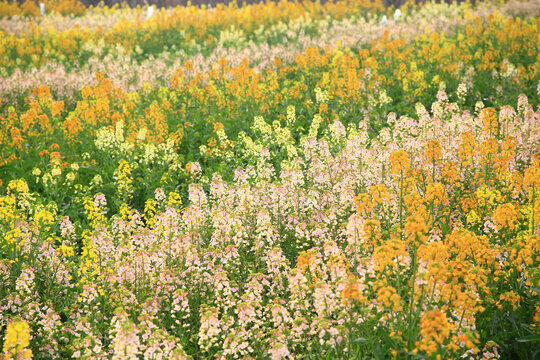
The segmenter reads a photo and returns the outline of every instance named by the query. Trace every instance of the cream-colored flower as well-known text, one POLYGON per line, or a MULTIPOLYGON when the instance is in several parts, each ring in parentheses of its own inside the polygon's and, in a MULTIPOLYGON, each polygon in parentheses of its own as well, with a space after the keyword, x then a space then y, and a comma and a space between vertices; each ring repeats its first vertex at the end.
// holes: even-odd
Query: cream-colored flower
POLYGON ((56 168, 53 168, 51 172, 52 176, 60 176, 62 172, 60 168, 58 167, 54 167, 56 168))

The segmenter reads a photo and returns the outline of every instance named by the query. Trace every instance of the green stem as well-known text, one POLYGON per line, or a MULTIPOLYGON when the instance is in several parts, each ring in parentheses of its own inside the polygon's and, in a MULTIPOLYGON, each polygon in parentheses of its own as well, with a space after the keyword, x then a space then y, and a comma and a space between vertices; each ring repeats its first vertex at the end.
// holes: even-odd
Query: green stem
POLYGON ((415 285, 417 273, 416 247, 413 243, 412 254, 412 268, 413 272, 412 277, 411 294, 410 299, 408 319, 407 324, 408 322, 408 349, 410 350, 412 346, 412 319, 414 299, 415 285))
POLYGON ((401 170, 400 177, 400 193, 399 212, 400 230, 400 236, 402 241, 403 239, 403 170, 401 170))

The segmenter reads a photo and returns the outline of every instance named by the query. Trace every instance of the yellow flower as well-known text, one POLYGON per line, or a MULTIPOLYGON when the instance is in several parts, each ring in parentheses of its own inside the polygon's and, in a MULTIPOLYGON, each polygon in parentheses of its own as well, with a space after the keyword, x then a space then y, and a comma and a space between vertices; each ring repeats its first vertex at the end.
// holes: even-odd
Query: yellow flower
POLYGON ((129 221, 131 218, 131 210, 128 204, 124 203, 123 203, 120 208, 119 213, 122 219, 129 221))
POLYGON ((467 213, 467 223, 470 225, 474 225, 478 223, 481 220, 476 211, 473 210, 467 213))
POLYGON ((93 226, 94 227, 98 226, 96 225, 105 221, 105 215, 103 209, 95 205, 94 201, 88 197, 84 199, 84 207, 87 218, 93 226))
POLYGON ((30 331, 29 326, 25 321, 14 321, 8 325, 3 346, 3 355, 5 359, 32 359, 32 351, 26 348, 29 346, 30 331))
POLYGON ((176 192, 170 192, 168 198, 168 200, 167 205, 171 207, 177 207, 181 205, 182 205, 182 200, 180 195, 176 192))
POLYGON ((44 209, 40 209, 34 216, 34 220, 37 224, 42 225, 44 229, 48 231, 51 227, 52 223, 53 225, 55 221, 54 219, 54 215, 50 212, 44 209))
POLYGON ((16 179, 18 180, 13 180, 8 183, 7 190, 7 194, 10 195, 14 193, 14 192, 20 195, 28 193, 29 189, 27 183, 22 179, 16 179))
POLYGON ((73 247, 65 245, 61 245, 59 249, 60 252, 63 256, 68 257, 72 256, 74 255, 74 251, 73 247))
POLYGON ((24 239, 22 237, 21 229, 17 228, 7 232, 5 235, 5 240, 6 240, 8 244, 15 244, 17 243, 20 238, 20 240, 24 239))
POLYGON ((116 170, 114 175, 116 182, 118 194, 120 199, 127 201, 127 199, 132 198, 133 188, 133 179, 131 175, 131 167, 129 163, 125 160, 121 160, 116 170))
POLYGON ((154 224, 155 224, 155 219, 154 217, 156 213, 156 203, 154 199, 149 199, 145 202, 144 213, 144 217, 149 228, 152 229, 154 224))
POLYGON ((493 206, 500 196, 500 192, 496 190, 492 190, 486 186, 485 185, 481 187, 475 192, 479 205, 484 206, 493 206))

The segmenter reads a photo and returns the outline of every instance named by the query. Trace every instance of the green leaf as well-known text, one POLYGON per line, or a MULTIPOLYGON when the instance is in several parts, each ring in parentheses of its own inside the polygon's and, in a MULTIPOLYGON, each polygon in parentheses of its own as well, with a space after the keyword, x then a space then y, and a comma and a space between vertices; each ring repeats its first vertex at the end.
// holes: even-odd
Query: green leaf
POLYGON ((369 341, 368 339, 364 338, 358 338, 352 341, 355 343, 368 343, 369 341))
POLYGON ((522 338, 517 340, 517 342, 523 343, 532 342, 540 342, 540 335, 532 335, 534 336, 530 336, 522 338))

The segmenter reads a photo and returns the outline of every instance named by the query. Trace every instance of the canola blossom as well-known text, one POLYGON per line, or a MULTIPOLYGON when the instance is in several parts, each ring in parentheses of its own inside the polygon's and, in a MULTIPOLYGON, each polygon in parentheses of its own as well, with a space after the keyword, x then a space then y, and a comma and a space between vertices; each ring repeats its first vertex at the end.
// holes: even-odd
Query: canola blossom
POLYGON ((536 359, 540 342, 540 89, 538 40, 539 10, 535 2, 409 5, 402 7, 398 16, 377 1, 286 2, 208 7, 189 6, 158 10, 147 20, 143 9, 86 7, 70 0, 57 0, 46 5, 51 12, 39 19, 32 4, 0 2, 0 98, 0 349, 5 359, 490 359, 536 359), (74 3, 78 17, 62 15, 74 3))

